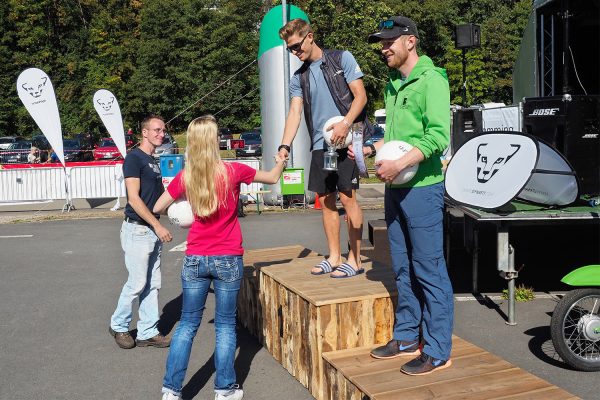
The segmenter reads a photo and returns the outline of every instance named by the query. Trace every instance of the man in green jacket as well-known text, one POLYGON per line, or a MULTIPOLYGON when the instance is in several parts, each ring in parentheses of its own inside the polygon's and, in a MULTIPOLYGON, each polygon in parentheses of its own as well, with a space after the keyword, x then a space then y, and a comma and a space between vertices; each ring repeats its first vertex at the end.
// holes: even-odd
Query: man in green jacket
POLYGON ((396 310, 393 339, 385 345, 371 350, 372 357, 385 359, 410 354, 419 356, 402 366, 401 371, 410 375, 427 374, 450 366, 451 339, 453 324, 453 293, 443 253, 443 235, 444 179, 440 157, 449 142, 450 121, 449 86, 445 70, 435 67, 430 57, 417 55, 418 33, 416 25, 410 18, 396 16, 380 23, 380 31, 369 36, 369 42, 381 42, 383 55, 390 70, 389 81, 385 89, 386 129, 384 140, 362 150, 366 156, 373 156, 385 141, 400 140, 408 143, 414 147, 398 160, 381 161, 377 167, 377 177, 387 183, 385 195, 385 214, 391 251, 392 265, 397 277, 398 303, 396 310), (418 164, 418 171, 412 179, 402 184, 391 184, 401 170, 418 164), (422 330, 422 348, 420 344, 419 326, 422 330))

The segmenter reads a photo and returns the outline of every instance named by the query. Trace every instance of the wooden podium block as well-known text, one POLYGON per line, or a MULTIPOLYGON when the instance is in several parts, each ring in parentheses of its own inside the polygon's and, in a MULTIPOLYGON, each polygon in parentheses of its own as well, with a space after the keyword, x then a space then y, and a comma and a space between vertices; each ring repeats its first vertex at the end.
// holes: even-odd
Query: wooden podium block
POLYGON ((262 266, 287 263, 297 258, 319 255, 311 250, 299 245, 287 246, 246 251, 243 258, 244 264, 244 276, 238 297, 238 319, 245 328, 262 342, 262 310, 259 298, 259 285, 258 272, 262 266))
POLYGON ((262 267, 260 275, 260 296, 263 314, 263 334, 265 347, 284 367, 318 399, 323 399, 324 370, 322 352, 365 346, 388 341, 391 337, 397 293, 392 269, 379 263, 363 262, 365 273, 351 278, 333 279, 328 275, 314 276, 310 274, 311 268, 320 261, 322 257, 295 260, 287 264, 262 267))
POLYGON ((414 357, 410 356, 384 360, 378 360, 369 355, 373 346, 332 352, 323 354, 325 365, 324 400, 360 400, 367 398, 374 400, 386 400, 409 399, 413 400, 442 399, 484 400, 493 399, 573 399, 578 398, 563 390, 458 337, 453 336, 452 365, 446 369, 418 377, 406 375, 400 371, 401 366, 414 357))
POLYGON ((387 226, 385 220, 370 220, 368 223, 369 240, 373 246, 373 250, 364 253, 371 259, 387 265, 391 266, 391 259, 389 242, 387 234, 387 226))

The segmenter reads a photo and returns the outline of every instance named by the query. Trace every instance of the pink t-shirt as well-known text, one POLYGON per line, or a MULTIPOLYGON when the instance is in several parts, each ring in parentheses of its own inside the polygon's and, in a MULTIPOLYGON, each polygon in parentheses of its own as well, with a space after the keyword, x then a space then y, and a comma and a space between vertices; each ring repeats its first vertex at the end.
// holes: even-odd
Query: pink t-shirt
MULTIPOLYGON (((241 183, 251 184, 255 176, 256 170, 244 164, 234 162, 225 164, 229 179, 230 192, 227 196, 225 207, 219 207, 211 216, 201 218, 197 216, 188 233, 186 255, 243 255, 242 236, 240 225, 237 216, 237 209, 241 183)), ((169 185, 167 189, 170 195, 175 199, 185 196, 185 186, 182 181, 182 170, 176 176, 169 185)))

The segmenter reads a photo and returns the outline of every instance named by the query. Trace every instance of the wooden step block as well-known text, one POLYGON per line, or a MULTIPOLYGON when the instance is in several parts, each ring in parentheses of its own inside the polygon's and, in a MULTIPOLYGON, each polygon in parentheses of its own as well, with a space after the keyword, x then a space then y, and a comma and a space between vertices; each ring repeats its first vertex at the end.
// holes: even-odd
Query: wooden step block
POLYGON ((386 400, 409 399, 413 400, 446 399, 484 400, 501 399, 577 399, 573 395, 456 336, 453 336, 452 365, 446 369, 430 374, 416 377, 404 374, 399 370, 403 364, 411 360, 412 356, 383 360, 379 360, 370 356, 370 351, 374 346, 324 353, 325 366, 324 399, 337 400, 361 400, 365 398, 373 400, 386 400))
POLYGON ((251 250, 246 251, 243 258, 244 264, 244 277, 242 281, 238 298, 238 319, 243 326, 254 336, 262 342, 262 310, 259 299, 259 283, 258 274, 261 267, 267 265, 272 265, 284 263, 288 263, 297 258, 301 258, 318 256, 318 253, 299 245, 251 250))
POLYGON ((365 273, 351 278, 334 279, 327 275, 316 276, 310 275, 310 270, 319 258, 312 259, 296 259, 287 264, 262 267, 260 275, 260 296, 263 314, 264 345, 271 354, 318 399, 323 398, 323 352, 359 347, 387 341, 391 336, 394 317, 396 294, 395 278, 390 268, 379 263, 363 262, 365 273))
POLYGON ((375 246, 378 244, 384 245, 383 242, 387 241, 387 225, 384 219, 379 219, 377 220, 370 220, 368 223, 368 228, 369 240, 372 245, 375 246), (382 243, 376 243, 381 242, 382 243))
POLYGON ((385 220, 370 220, 368 224, 369 234, 369 239, 375 250, 365 253, 372 259, 386 265, 391 266, 391 258, 389 242, 387 234, 387 226, 385 220))

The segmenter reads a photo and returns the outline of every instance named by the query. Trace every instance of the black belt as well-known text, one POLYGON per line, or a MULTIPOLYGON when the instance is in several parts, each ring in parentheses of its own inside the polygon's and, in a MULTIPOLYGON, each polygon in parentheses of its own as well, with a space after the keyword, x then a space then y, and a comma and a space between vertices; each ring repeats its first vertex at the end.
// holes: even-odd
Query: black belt
POLYGON ((130 223, 138 225, 146 226, 150 227, 150 223, 149 225, 147 222, 139 220, 136 220, 126 216, 124 219, 124 221, 130 223))

